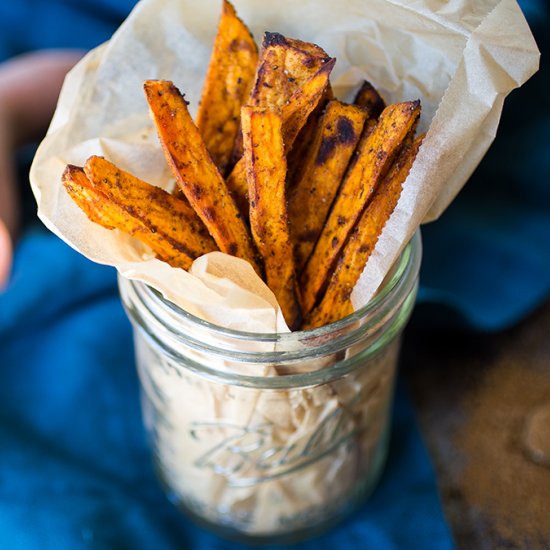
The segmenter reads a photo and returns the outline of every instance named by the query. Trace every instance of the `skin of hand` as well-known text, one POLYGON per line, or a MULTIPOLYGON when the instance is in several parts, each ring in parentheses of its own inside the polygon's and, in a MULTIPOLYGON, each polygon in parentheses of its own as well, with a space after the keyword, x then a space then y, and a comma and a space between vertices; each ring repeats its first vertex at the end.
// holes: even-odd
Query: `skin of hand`
POLYGON ((2 292, 9 276, 11 266, 12 248, 10 235, 4 223, 0 220, 0 292, 2 292))
POLYGON ((13 243, 17 237, 20 221, 20 209, 17 186, 15 164, 15 153, 19 147, 37 140, 43 136, 52 117, 65 75, 82 57, 83 52, 71 50, 50 50, 30 53, 19 56, 0 64, 0 292, 6 284, 10 271, 13 243))

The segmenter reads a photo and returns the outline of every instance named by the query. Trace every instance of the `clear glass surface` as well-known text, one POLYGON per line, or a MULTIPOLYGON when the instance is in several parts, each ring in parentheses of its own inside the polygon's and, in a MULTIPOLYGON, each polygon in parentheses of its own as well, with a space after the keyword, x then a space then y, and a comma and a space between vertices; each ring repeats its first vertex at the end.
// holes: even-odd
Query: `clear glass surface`
POLYGON ((137 366, 141 382, 143 412, 159 477, 170 499, 187 514, 225 536, 256 542, 291 542, 327 527, 363 500, 376 484, 386 456, 393 391, 399 348, 399 337, 414 305, 421 251, 420 237, 416 234, 375 298, 365 307, 337 323, 316 329, 285 334, 252 334, 223 329, 184 312, 144 284, 120 278, 121 296, 134 327, 137 366))

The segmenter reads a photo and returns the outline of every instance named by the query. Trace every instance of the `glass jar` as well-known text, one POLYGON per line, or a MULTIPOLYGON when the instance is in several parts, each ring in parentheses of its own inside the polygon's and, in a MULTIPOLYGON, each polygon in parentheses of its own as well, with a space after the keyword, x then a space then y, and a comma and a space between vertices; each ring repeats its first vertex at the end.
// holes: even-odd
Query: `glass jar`
POLYGON ((380 475, 387 454, 391 406, 401 332, 414 306, 421 252, 420 235, 414 236, 374 299, 365 307, 335 323, 313 330, 281 334, 253 334, 217 327, 182 310, 142 283, 119 278, 121 297, 134 328, 136 358, 142 389, 143 415, 152 446, 158 474, 171 500, 181 509, 222 536, 250 542, 291 542, 317 533, 343 516, 372 491, 380 475))

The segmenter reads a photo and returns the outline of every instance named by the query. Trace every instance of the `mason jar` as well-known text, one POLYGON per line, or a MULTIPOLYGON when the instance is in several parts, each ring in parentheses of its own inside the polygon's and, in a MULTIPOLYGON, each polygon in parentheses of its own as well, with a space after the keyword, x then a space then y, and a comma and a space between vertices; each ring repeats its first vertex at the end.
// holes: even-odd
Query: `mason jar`
POLYGON ((159 478, 170 499, 185 513, 222 536, 249 542, 291 542, 315 534, 335 522, 368 496, 381 474, 388 448, 391 409, 401 333, 411 313, 415 300, 421 252, 420 235, 410 241, 373 301, 342 320, 317 329, 277 334, 244 333, 214 325, 182 310, 143 283, 119 278, 122 300, 133 325, 137 366, 142 387, 142 410, 159 478))

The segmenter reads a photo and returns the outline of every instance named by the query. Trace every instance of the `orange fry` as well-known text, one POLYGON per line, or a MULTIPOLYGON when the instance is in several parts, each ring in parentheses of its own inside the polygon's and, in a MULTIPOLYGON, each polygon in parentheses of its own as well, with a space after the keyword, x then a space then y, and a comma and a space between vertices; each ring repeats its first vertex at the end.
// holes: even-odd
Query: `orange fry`
POLYGON ((353 307, 350 298, 352 291, 363 271, 367 261, 370 256, 387 221, 393 212, 401 194, 403 184, 409 173, 424 136, 419 136, 411 145, 407 145, 403 148, 391 169, 376 190, 371 201, 367 206, 345 246, 332 275, 325 294, 318 306, 311 312, 303 328, 307 329, 314 328, 336 321, 352 313, 353 307))
MULTIPOLYGON (((295 139, 310 114, 318 104, 327 86, 330 73, 336 60, 326 57, 306 61, 304 67, 294 67, 297 63, 290 54, 285 58, 284 54, 288 48, 281 49, 281 45, 277 41, 277 47, 272 56, 265 54, 274 51, 264 46, 263 55, 268 59, 277 55, 281 62, 288 62, 289 69, 275 65, 276 69, 258 70, 259 78, 263 84, 258 90, 266 89, 270 91, 261 93, 254 88, 251 95, 250 105, 273 110, 280 108, 283 122, 283 135, 286 152, 290 150, 295 139), (283 93, 273 93, 273 87, 278 85, 283 75, 283 93), (310 70, 310 65, 318 68, 315 73, 310 70), (285 96, 286 91, 293 91, 289 97, 285 96), (305 79, 302 73, 306 73, 309 77, 305 79), (276 80, 272 73, 278 75, 276 80), (292 58, 293 64, 287 61, 292 58), (299 82, 301 87, 295 85, 299 82)), ((241 213, 245 216, 248 209, 246 172, 242 158, 235 166, 227 180, 227 185, 239 207, 241 213)), ((296 57, 304 59, 304 51, 300 50, 296 57)), ((303 45, 301 41, 290 41, 299 43, 303 45)), ((311 47, 318 48, 312 44, 311 47)))
POLYGON ((352 162, 341 185, 321 234, 301 276, 301 287, 302 309, 306 316, 315 305, 328 281, 330 273, 347 238, 372 195, 374 190, 389 168, 407 136, 416 125, 420 112, 420 103, 416 101, 391 105, 384 110, 374 128, 359 145, 356 158, 352 162))
POLYGON ((232 4, 226 0, 223 0, 222 12, 196 119, 197 127, 214 162, 222 174, 227 170, 240 128, 240 110, 248 97, 254 80, 258 59, 258 52, 256 44, 248 28, 238 17, 232 4))
POLYGON ((68 166, 62 176, 63 184, 71 197, 91 220, 109 229, 116 228, 133 236, 149 246, 158 258, 173 266, 189 269, 194 258, 217 249, 215 245, 199 218, 186 202, 179 200, 160 188, 153 186, 118 168, 101 157, 91 157, 87 162, 84 170, 74 166, 68 166))
POLYGON ((303 89, 304 85, 331 59, 325 51, 318 46, 295 39, 288 38, 280 34, 267 32, 264 36, 258 67, 256 79, 248 101, 249 105, 275 110, 276 108, 282 109, 296 92, 303 89))
POLYGON ((363 109, 354 105, 347 105, 337 100, 330 100, 317 128, 316 134, 310 147, 302 159, 302 177, 290 191, 288 210, 297 268, 298 272, 303 268, 315 245, 350 159, 361 134, 367 115, 363 109))
POLYGON ((288 326, 292 329, 297 329, 301 321, 301 314, 298 300, 294 262, 289 232, 285 197, 286 163, 282 132, 282 121, 280 115, 275 112, 253 107, 244 107, 242 113, 244 160, 246 168, 250 200, 250 220, 252 232, 256 245, 264 261, 267 284, 276 296, 288 326))
MULTIPOLYGON (((283 109, 294 95, 303 90, 304 85, 311 79, 330 58, 323 49, 313 44, 286 37, 278 33, 265 32, 255 81, 247 103, 249 105, 271 109, 283 109)), ((237 141, 233 159, 236 163, 242 155, 242 142, 237 141)), ((242 191, 246 188, 245 176, 241 166, 239 172, 242 191)))
POLYGON ((291 150, 297 136, 306 123, 309 116, 316 107, 323 96, 329 83, 329 77, 336 61, 335 59, 330 59, 321 67, 317 73, 304 83, 303 88, 295 93, 281 110, 283 119, 283 135, 286 151, 291 150))
POLYGON ((329 101, 335 98, 329 81, 322 96, 314 110, 310 114, 306 122, 300 131, 293 144, 287 154, 287 186, 290 188, 294 187, 295 183, 303 176, 303 160, 307 154, 317 133, 319 122, 329 101))
POLYGON ((221 175, 212 161, 204 143, 187 109, 187 103, 176 87, 170 81, 147 81, 144 86, 151 111, 167 161, 188 201, 204 223, 220 250, 248 261, 260 275, 261 269, 249 231, 234 202, 221 175))
POLYGON ((72 165, 67 165, 62 175, 62 183, 69 195, 73 200, 91 221, 100 225, 107 229, 111 230, 116 228, 115 222, 119 214, 123 222, 123 209, 110 202, 107 197, 94 188, 84 172, 83 168, 72 165))
POLYGON ((368 117, 376 119, 382 112, 385 109, 386 105, 384 101, 378 92, 371 83, 365 80, 355 96, 354 104, 364 108, 368 112, 368 117))

